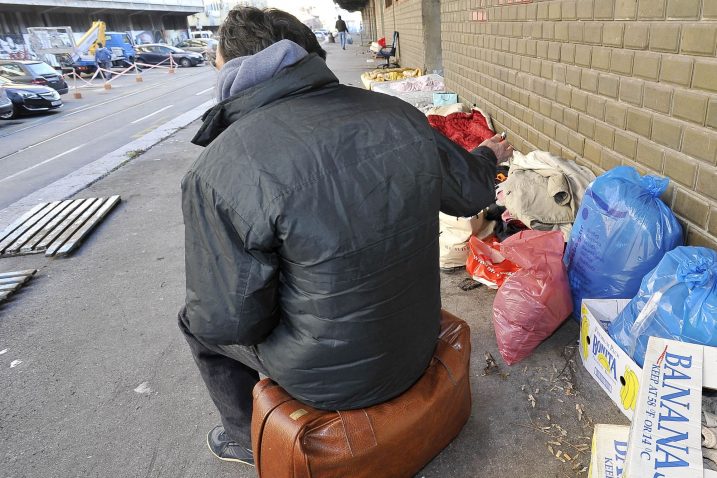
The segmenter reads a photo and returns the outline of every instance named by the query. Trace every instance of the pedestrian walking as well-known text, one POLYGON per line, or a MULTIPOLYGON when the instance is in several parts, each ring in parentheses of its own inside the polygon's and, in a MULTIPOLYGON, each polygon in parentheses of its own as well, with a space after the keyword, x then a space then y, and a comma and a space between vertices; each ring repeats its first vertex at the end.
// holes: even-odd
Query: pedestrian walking
POLYGON ((335 27, 338 32, 339 37, 341 46, 344 51, 346 46, 348 30, 347 26, 344 20, 342 20, 341 16, 338 16, 337 23, 336 21, 335 27))
POLYGON ((223 424, 210 431, 206 441, 212 453, 221 460, 254 464, 251 442, 252 390, 263 372, 301 402, 322 410, 347 410, 373 406, 402 394, 422 376, 431 361, 441 327, 438 210, 454 216, 470 217, 495 201, 496 163, 511 156, 513 147, 496 135, 470 153, 432 128, 420 111, 400 99, 341 84, 325 63, 326 55, 312 31, 292 15, 278 10, 238 6, 229 13, 220 30, 216 59, 218 103, 203 116, 204 122, 192 142, 206 148, 182 179, 182 205, 185 228, 186 302, 178 314, 179 324, 223 424))
POLYGON ((105 80, 111 79, 112 75, 111 71, 112 63, 112 53, 108 48, 104 47, 103 43, 99 42, 98 41, 97 46, 95 53, 95 62, 97 63, 98 67, 102 69, 100 72, 105 80))

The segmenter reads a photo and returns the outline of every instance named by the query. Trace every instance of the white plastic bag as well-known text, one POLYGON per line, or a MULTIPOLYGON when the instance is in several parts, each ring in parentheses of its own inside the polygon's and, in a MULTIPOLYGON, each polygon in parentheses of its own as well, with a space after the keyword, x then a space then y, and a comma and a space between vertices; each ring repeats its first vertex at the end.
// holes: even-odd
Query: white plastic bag
POLYGON ((465 267, 469 249, 468 241, 473 234, 479 237, 485 237, 491 233, 494 225, 494 221, 486 221, 483 213, 471 218, 463 218, 451 216, 443 213, 439 213, 439 226, 440 230, 439 243, 440 248, 439 265, 441 269, 449 269, 465 267))

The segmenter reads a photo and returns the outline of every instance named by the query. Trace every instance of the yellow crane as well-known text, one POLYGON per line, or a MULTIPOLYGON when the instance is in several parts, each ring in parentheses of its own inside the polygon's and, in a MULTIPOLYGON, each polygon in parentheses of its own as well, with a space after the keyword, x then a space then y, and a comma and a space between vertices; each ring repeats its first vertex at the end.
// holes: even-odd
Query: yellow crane
POLYGON ((80 55, 87 54, 94 56, 98 41, 104 41, 106 28, 106 24, 102 21, 94 21, 88 30, 77 42, 76 51, 78 58, 74 58, 76 62, 78 60, 80 55))

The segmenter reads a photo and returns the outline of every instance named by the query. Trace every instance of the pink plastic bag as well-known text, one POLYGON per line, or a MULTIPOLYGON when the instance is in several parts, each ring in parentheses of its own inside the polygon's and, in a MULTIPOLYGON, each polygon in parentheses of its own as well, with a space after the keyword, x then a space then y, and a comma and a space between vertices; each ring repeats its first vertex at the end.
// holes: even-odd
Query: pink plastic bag
POLYGON ((500 249, 502 254, 509 260, 518 265, 521 269, 510 276, 499 289, 494 300, 494 327, 499 351, 506 363, 514 364, 528 356, 544 340, 551 335, 572 312, 572 301, 566 273, 562 260, 564 245, 564 237, 560 231, 543 231, 527 230, 514 235, 502 242, 500 249))

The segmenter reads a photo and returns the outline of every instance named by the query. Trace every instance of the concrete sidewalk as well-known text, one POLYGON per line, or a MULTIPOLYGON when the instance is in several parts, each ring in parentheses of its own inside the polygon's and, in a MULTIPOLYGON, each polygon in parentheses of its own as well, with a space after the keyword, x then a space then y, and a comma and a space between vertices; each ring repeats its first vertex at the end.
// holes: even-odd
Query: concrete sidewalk
MULTIPOLYGON (((0 398, 0 478, 35 477, 254 477, 254 470, 243 465, 220 462, 211 456, 205 445, 205 433, 220 421, 176 325, 176 314, 184 299, 183 227, 179 199, 179 180, 201 149, 188 143, 199 124, 195 122, 76 196, 81 197, 121 194, 123 202, 71 258, 50 260, 38 255, 0 259, 0 271, 39 268, 38 276, 0 308, 0 352, 0 398), (12 369, 9 365, 14 359, 23 361, 12 369)), ((589 442, 593 423, 628 423, 582 367, 576 354, 577 324, 569 321, 527 360, 511 368, 503 364, 497 351, 492 323, 492 291, 483 287, 465 292, 457 286, 468 275, 463 271, 442 275, 443 307, 468 321, 472 328, 472 385, 474 400, 472 417, 458 438, 417 476, 422 477, 584 477, 590 450, 580 451, 589 442), (548 440, 554 452, 561 451, 576 459, 565 464, 548 451, 548 440), (486 369, 486 352, 495 357, 500 369, 486 369)), ((357 74, 371 66, 357 46, 344 52, 329 44, 329 62, 344 82, 358 84, 357 74)))

